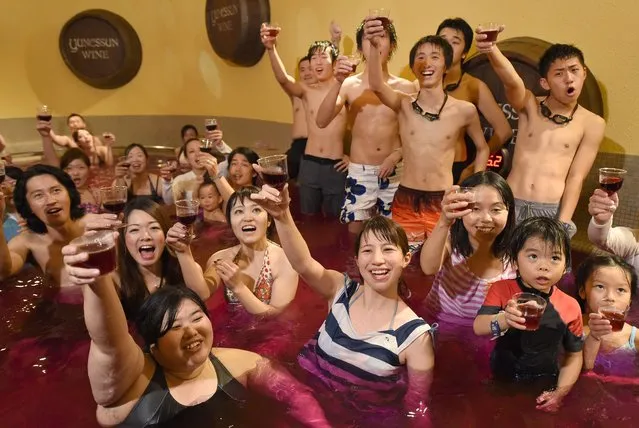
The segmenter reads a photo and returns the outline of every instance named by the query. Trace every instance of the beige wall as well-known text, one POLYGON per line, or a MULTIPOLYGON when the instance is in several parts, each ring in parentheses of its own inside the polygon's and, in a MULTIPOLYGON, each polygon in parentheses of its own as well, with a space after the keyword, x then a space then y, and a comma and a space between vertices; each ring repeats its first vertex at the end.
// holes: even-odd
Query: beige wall
MULTIPOLYGON (((253 68, 235 67, 216 57, 207 39, 204 18, 205 0, 53 0, 2 1, 0 8, 0 55, 2 62, 0 85, 0 119, 32 117, 38 104, 50 104, 60 116, 76 111, 89 116, 163 116, 158 121, 173 115, 197 116, 210 115, 286 123, 290 121, 290 104, 273 79, 266 58, 253 68), (125 87, 114 90, 100 90, 89 87, 73 76, 60 57, 57 44, 60 28, 75 13, 90 8, 107 8, 127 19, 137 31, 143 46, 143 62, 138 76, 125 87)), ((637 3, 626 0, 538 0, 526 3, 501 0, 485 1, 428 2, 420 0, 325 0, 318 2, 307 0, 271 0, 272 15, 282 26, 280 49, 286 65, 292 69, 312 39, 326 38, 329 21, 334 18, 341 23, 347 37, 344 43, 347 51, 352 49, 353 29, 370 7, 389 7, 400 37, 400 47, 390 69, 396 73, 405 66, 410 46, 420 36, 433 32, 441 19, 452 16, 463 16, 474 25, 483 20, 499 20, 508 25, 503 37, 533 36, 550 41, 575 43, 585 51, 587 63, 600 82, 605 99, 608 125, 604 151, 639 155, 639 144, 634 142, 639 130, 639 90, 634 73, 639 67, 639 56, 633 35, 638 9, 637 3)), ((29 139, 33 131, 12 131, 17 143, 29 139)), ((137 134, 124 127, 113 131, 126 137, 137 134)), ((117 126, 115 118, 106 124, 117 126)), ((160 139, 172 140, 174 134, 160 139)), ((61 119, 55 126, 63 127, 61 119)))

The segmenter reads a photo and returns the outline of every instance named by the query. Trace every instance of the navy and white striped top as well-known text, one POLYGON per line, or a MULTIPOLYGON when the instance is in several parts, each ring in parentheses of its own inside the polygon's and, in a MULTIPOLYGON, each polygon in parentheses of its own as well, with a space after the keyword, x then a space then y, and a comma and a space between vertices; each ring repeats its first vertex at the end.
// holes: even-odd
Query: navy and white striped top
POLYGON ((344 289, 335 298, 326 319, 315 336, 302 349, 298 358, 299 365, 320 380, 331 391, 364 394, 375 393, 374 401, 379 402, 379 393, 383 391, 385 400, 393 401, 405 392, 406 382, 406 371, 400 362, 399 354, 420 336, 432 329, 423 319, 416 316, 396 329, 392 329, 364 334, 357 333, 352 325, 349 312, 350 305, 354 302, 353 297, 360 285, 345 275, 344 289))

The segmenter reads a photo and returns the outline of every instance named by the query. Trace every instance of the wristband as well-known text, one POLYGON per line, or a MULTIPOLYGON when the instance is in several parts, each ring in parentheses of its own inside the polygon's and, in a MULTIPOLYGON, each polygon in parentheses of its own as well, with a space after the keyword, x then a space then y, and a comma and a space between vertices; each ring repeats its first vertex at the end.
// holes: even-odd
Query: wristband
POLYGON ((494 316, 490 323, 490 327, 493 338, 494 339, 496 339, 504 335, 508 330, 507 328, 503 331, 502 331, 498 321, 498 318, 500 314, 504 313, 504 311, 500 311, 499 313, 494 316))

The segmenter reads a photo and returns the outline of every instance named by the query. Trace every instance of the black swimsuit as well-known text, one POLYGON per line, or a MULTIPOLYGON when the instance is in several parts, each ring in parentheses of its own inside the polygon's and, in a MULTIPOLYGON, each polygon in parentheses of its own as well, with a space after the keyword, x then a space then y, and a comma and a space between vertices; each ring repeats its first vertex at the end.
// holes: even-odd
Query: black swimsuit
POLYGON ((160 176, 156 181, 155 187, 153 184, 150 176, 148 176, 149 186, 150 186, 151 194, 147 195, 134 195, 132 187, 132 182, 129 186, 127 191, 128 195, 128 202, 136 198, 147 198, 159 204, 163 204, 163 198, 159 196, 158 191, 157 193, 157 188, 159 185, 160 176))
MULTIPOLYGON (((186 406, 179 403, 172 397, 168 388, 163 369, 158 364, 149 384, 141 397, 120 427, 127 428, 136 428, 182 426, 175 418, 179 413, 181 419, 186 415, 192 417, 197 414, 218 414, 223 408, 225 413, 231 407, 235 406, 237 401, 243 401, 246 394, 244 386, 237 381, 217 358, 211 354, 209 358, 213 365, 217 376, 218 387, 214 395, 206 401, 195 406, 186 406)), ((209 419, 208 428, 215 425, 214 420, 209 419)))

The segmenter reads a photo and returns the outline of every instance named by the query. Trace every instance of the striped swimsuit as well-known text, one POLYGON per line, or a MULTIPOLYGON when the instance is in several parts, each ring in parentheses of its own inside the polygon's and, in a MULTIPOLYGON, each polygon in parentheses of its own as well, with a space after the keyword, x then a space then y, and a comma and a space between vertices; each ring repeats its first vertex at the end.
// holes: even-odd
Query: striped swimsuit
POLYGON ((484 301, 491 284, 500 280, 516 278, 516 272, 513 268, 506 264, 503 272, 495 277, 490 279, 479 278, 469 269, 465 258, 456 252, 453 252, 443 265, 435 278, 431 289, 426 299, 426 311, 429 318, 451 323, 466 325, 472 323, 484 301))
POLYGON ((326 319, 315 336, 302 349, 298 358, 300 366, 320 381, 328 390, 347 394, 349 401, 360 401, 379 404, 379 400, 391 402, 399 398, 406 392, 406 371, 400 362, 399 354, 418 338, 432 328, 422 319, 417 317, 405 323, 396 329, 392 329, 395 313, 391 319, 388 330, 362 334, 355 331, 350 320, 349 308, 361 294, 357 293, 360 285, 345 275, 345 287, 335 298, 326 319))

